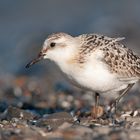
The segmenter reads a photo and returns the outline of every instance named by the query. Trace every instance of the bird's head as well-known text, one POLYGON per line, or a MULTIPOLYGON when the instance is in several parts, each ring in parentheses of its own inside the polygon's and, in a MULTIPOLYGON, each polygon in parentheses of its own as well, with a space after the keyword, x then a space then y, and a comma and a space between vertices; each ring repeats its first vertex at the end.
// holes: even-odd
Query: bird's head
POLYGON ((26 65, 26 68, 28 68, 32 65, 38 62, 43 59, 49 59, 57 63, 66 61, 66 60, 70 58, 73 53, 74 55, 74 51, 75 53, 77 43, 79 43, 77 39, 76 38, 69 35, 65 33, 57 33, 53 34, 49 36, 48 37, 45 41, 43 45, 43 47, 39 54, 38 54, 37 58, 34 59, 26 65))

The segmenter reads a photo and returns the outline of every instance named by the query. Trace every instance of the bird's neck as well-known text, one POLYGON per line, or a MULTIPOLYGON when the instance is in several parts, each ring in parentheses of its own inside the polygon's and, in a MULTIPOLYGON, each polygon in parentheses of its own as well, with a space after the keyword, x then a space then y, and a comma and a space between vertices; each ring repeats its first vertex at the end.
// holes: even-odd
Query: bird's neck
POLYGON ((73 73, 74 72, 78 70, 80 68, 77 63, 77 59, 75 55, 74 54, 69 57, 64 58, 66 59, 61 59, 60 57, 59 61, 55 62, 59 67, 63 73, 67 74, 68 75, 72 75, 73 73))

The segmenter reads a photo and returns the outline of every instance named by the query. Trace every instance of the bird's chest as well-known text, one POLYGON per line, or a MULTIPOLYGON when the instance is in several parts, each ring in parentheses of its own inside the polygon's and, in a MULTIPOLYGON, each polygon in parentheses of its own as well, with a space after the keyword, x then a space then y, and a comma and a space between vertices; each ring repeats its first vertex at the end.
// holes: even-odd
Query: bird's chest
POLYGON ((66 74, 73 83, 81 87, 91 90, 99 92, 106 92, 115 88, 120 84, 111 72, 107 69, 105 65, 101 62, 93 61, 95 62, 90 63, 90 62, 86 64, 86 65, 79 69, 75 67, 71 68, 69 68, 69 72, 67 73, 66 74))

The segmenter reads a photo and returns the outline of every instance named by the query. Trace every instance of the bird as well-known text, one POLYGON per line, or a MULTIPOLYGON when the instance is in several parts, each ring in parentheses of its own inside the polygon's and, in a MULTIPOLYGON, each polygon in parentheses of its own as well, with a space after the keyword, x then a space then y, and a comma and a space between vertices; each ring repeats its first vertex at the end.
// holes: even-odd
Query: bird
POLYGON ((128 48, 121 42, 125 37, 114 38, 103 35, 92 33, 75 36, 70 35, 62 32, 57 32, 59 33, 54 33, 48 36, 46 40, 44 41, 43 46, 37 57, 31 61, 25 66, 28 68, 34 64, 44 59, 48 59, 55 62, 67 78, 75 85, 83 89, 95 92, 95 107, 98 107, 98 101, 99 97, 103 92, 107 97, 114 93, 121 93, 115 100, 114 105, 116 109, 119 102, 122 97, 128 93, 128 92, 133 86, 136 83, 140 80, 140 57, 130 49, 128 48))

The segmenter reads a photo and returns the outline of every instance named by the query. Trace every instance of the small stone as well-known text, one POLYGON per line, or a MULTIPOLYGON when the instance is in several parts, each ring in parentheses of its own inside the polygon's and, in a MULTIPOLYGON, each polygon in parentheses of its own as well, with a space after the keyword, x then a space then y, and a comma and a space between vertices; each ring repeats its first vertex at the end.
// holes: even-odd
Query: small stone
POLYGON ((33 116, 33 114, 21 109, 15 107, 9 106, 8 108, 4 113, 5 119, 10 120, 12 120, 12 118, 17 118, 25 120, 33 120, 35 116, 34 114, 33 116))
POLYGON ((74 121, 73 117, 68 113, 66 112, 60 112, 58 113, 54 113, 49 115, 49 116, 42 118, 37 121, 36 125, 40 127, 48 127, 48 126, 53 129, 55 129, 62 125, 64 122, 73 123, 74 121))
POLYGON ((136 109, 133 113, 133 117, 136 117, 138 115, 138 111, 136 109))

